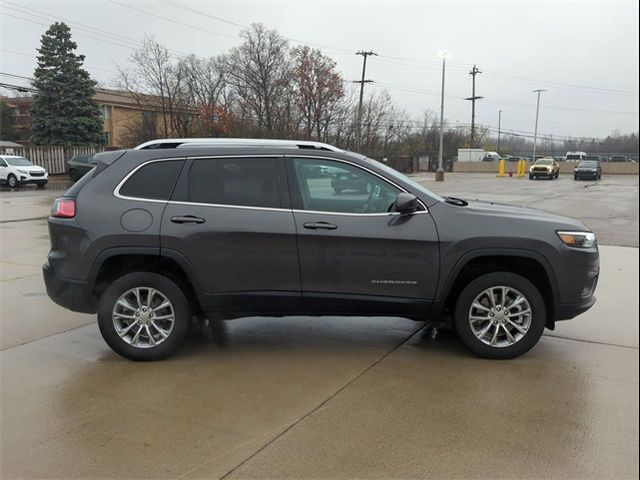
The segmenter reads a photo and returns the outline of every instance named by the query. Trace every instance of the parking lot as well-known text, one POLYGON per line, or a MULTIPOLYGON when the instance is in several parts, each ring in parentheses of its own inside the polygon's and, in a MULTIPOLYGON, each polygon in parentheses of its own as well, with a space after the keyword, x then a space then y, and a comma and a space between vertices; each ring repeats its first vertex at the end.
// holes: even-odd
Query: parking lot
POLYGON ((452 333, 443 332, 433 340, 425 324, 397 318, 244 318, 217 325, 212 337, 194 333, 176 355, 164 362, 144 364, 126 361, 112 352, 102 340, 93 316, 72 313, 54 304, 46 296, 40 270, 49 248, 46 219, 53 198, 66 188, 66 181, 54 182, 45 190, 0 191, 0 393, 1 397, 0 474, 2 478, 504 478, 638 478, 638 176, 606 176, 601 182, 575 182, 568 175, 554 181, 499 178, 489 174, 447 174, 445 183, 434 183, 432 173, 413 176, 440 194, 541 208, 581 219, 596 232, 601 246, 601 273, 596 305, 588 312, 545 333, 539 344, 525 356, 511 361, 481 360, 470 355, 452 333))

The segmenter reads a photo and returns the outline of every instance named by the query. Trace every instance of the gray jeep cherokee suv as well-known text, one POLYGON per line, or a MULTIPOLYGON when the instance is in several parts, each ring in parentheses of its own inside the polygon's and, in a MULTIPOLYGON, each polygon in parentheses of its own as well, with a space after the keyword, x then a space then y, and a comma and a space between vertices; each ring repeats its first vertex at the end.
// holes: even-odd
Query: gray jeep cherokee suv
POLYGON ((510 358, 526 353, 557 320, 569 319, 589 309, 595 302, 594 292, 599 274, 599 256, 594 234, 581 222, 542 211, 499 204, 442 197, 379 162, 320 143, 284 141, 191 139, 153 141, 131 150, 96 154, 97 166, 55 201, 49 221, 51 249, 43 269, 48 295, 58 304, 75 311, 96 313, 103 339, 119 354, 132 360, 154 360, 168 357, 181 342, 194 318, 231 318, 252 315, 347 315, 400 316, 418 320, 447 318, 467 348, 481 357, 510 358), (333 175, 317 175, 324 170, 360 179, 368 188, 338 192, 331 186, 333 175))

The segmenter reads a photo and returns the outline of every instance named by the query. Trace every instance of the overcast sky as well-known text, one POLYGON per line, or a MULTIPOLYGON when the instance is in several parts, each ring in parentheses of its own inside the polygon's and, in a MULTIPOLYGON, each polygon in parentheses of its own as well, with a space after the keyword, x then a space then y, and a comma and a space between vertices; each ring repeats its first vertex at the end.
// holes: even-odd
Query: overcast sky
MULTIPOLYGON (((373 50, 381 55, 369 59, 367 77, 377 82, 366 90, 387 88, 398 106, 417 118, 425 108, 438 112, 441 68, 439 51, 448 50, 450 57, 447 63, 445 117, 449 123, 470 124, 471 104, 462 98, 471 96, 471 78, 468 73, 474 63, 483 73, 477 76, 477 94, 485 98, 477 103, 477 123, 497 127, 499 110, 503 110, 502 128, 533 133, 535 116, 535 88, 546 89, 541 98, 539 133, 574 136, 604 137, 616 128, 625 132, 638 131, 639 36, 638 23, 638 2, 454 2, 317 2, 141 0, 28 1, 22 0, 0 0, 0 73, 32 76, 40 36, 56 18, 70 24, 79 52, 86 55, 86 67, 102 85, 110 85, 116 63, 124 67, 135 43, 150 33, 173 51, 213 57, 238 44, 240 27, 206 15, 242 25, 260 22, 298 43, 324 46, 323 51, 334 58, 345 79, 354 80, 360 77, 362 57, 354 55, 357 50, 373 50), (197 11, 186 11, 181 5, 197 11)), ((24 80, 0 75, 0 82, 25 85, 24 80)))

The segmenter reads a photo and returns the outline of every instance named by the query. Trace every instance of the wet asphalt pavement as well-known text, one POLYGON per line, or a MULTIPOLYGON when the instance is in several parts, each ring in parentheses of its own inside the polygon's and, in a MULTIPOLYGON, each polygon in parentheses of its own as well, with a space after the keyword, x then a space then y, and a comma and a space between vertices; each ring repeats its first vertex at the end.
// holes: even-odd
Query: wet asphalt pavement
MULTIPOLYGON (((477 359, 465 351, 454 335, 444 332, 433 341, 423 324, 396 318, 247 318, 219 324, 213 339, 195 333, 169 361, 147 364, 129 362, 112 353, 102 341, 93 316, 71 313, 53 304, 45 295, 40 269, 49 246, 45 217, 53 197, 62 190, 0 192, 0 478, 589 478, 638 478, 638 249, 614 245, 638 245, 638 177, 611 177, 612 185, 585 188, 591 200, 579 209, 600 236, 602 262, 597 304, 589 312, 546 333, 536 347, 522 358, 502 362, 477 359), (607 230, 607 212, 617 205, 622 209, 607 230)), ((475 191, 488 200, 535 203, 546 209, 574 215, 574 203, 586 193, 562 182, 539 182, 545 190, 536 198, 527 181, 521 185, 480 175, 450 175, 444 184, 427 183, 436 190, 459 196, 475 191)))

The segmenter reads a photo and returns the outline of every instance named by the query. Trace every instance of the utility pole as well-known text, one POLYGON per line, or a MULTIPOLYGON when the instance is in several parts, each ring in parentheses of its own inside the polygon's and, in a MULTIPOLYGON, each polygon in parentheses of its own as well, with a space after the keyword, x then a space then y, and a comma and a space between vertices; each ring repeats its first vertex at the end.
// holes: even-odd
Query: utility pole
POLYGON ((444 100, 445 78, 445 71, 447 54, 446 52, 442 54, 443 61, 442 66, 442 76, 441 97, 440 120, 439 150, 438 155, 438 167, 435 177, 436 181, 444 181, 443 156, 443 145, 444 123, 444 100))
POLYGON ((470 148, 474 148, 475 138, 475 104, 476 100, 482 99, 482 96, 476 96, 475 91, 475 87, 476 75, 482 72, 474 65, 472 69, 469 73, 472 77, 472 97, 466 98, 466 100, 472 101, 472 110, 471 127, 470 148))
POLYGON ((537 93, 537 103, 536 110, 535 127, 534 132, 533 151, 533 155, 532 162, 534 162, 535 164, 536 158, 536 148, 537 138, 538 124, 539 114, 540 96, 541 92, 545 92, 547 90, 539 89, 538 90, 534 90, 533 93, 537 93))
POLYGON ((500 154, 500 150, 501 130, 501 116, 502 110, 499 110, 498 132, 497 152, 499 156, 500 154))
POLYGON ((377 53, 370 51, 357 51, 356 55, 363 55, 363 63, 361 80, 353 82, 360 84, 360 91, 358 108, 357 129, 357 149, 359 150, 361 145, 362 125, 362 113, 363 101, 364 87, 365 83, 373 83, 373 80, 365 80, 366 71, 367 57, 370 56, 376 56, 377 53))

